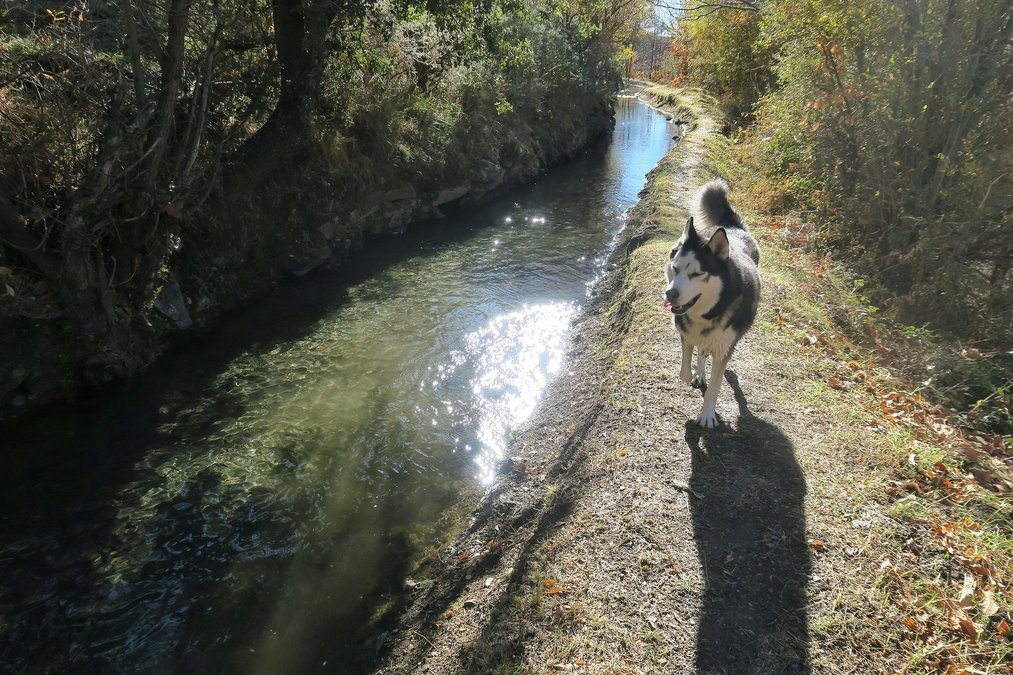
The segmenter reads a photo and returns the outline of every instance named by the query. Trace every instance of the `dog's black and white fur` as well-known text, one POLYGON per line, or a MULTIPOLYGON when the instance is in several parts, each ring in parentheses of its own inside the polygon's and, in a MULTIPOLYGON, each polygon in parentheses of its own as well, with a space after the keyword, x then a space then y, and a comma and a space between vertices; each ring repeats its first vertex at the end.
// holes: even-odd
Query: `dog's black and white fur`
POLYGON ((682 236, 672 249, 665 269, 666 299, 671 306, 674 324, 681 336, 682 352, 680 379, 687 384, 705 389, 703 407, 697 419, 699 426, 709 429, 717 427, 716 401, 726 367, 735 346, 755 320, 760 295, 759 248, 741 218, 728 201, 728 184, 716 179, 704 185, 697 197, 699 211, 705 227, 697 231, 692 216, 687 222, 682 236), (713 357, 710 387, 706 377, 707 356, 713 357), (695 372, 691 367, 694 348, 698 351, 695 372))

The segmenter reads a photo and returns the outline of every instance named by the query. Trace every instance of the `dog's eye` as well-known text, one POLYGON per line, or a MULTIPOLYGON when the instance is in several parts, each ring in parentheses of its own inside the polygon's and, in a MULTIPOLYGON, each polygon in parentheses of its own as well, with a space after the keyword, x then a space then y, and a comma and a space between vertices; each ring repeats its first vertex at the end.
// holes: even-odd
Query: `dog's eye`
POLYGON ((692 273, 688 274, 688 277, 692 279, 693 278, 697 278, 702 276, 705 274, 702 272, 698 272, 696 273, 692 273))

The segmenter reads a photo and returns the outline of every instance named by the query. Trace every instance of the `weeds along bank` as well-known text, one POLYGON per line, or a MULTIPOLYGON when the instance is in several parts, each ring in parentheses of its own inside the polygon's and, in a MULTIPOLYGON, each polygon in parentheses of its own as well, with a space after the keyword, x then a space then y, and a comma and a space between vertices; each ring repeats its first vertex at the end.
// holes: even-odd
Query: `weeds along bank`
POLYGON ((866 309, 845 269, 797 246, 795 234, 760 212, 751 187, 762 175, 741 160, 741 144, 721 133, 715 101, 698 91, 655 87, 641 93, 648 102, 689 123, 678 145, 652 171, 596 296, 576 319, 569 367, 550 386, 539 412, 513 438, 497 482, 479 505, 467 530, 414 578, 409 609, 386 641, 382 673, 851 672, 889 672, 1002 672, 1009 659, 1011 554, 1008 501, 1009 469, 1001 438, 962 432, 943 412, 908 390, 901 354, 918 342, 866 309), (738 186, 731 199, 760 241, 764 295, 757 321, 732 358, 733 375, 718 401, 723 427, 702 433, 693 422, 701 394, 677 383, 678 342, 661 302, 663 264, 680 233, 699 185, 720 176, 738 186))
POLYGON ((612 126, 611 97, 618 84, 613 36, 625 19, 623 6, 603 3, 501 2, 353 3, 305 0, 243 2, 191 0, 55 3, 5 3, 0 13, 0 416, 84 382, 98 384, 136 373, 172 334, 205 324, 219 312, 287 273, 295 275, 354 253, 369 235, 400 232, 411 221, 434 217, 532 176, 612 126))
POLYGON ((1013 233, 1008 224, 1013 195, 1013 133, 1010 92, 1013 87, 1013 54, 1007 44, 1013 32, 1013 15, 1007 2, 996 0, 815 1, 811 0, 736 1, 716 10, 710 3, 686 3, 673 38, 670 71, 677 80, 702 87, 717 98, 732 118, 730 128, 739 135, 738 158, 757 170, 751 191, 764 212, 803 226, 806 246, 844 259, 859 277, 855 291, 867 298, 868 311, 888 314, 931 340, 941 336, 952 348, 933 356, 938 369, 924 378, 945 403, 961 409, 974 409, 992 431, 1010 431, 1008 410, 1013 364, 1009 352, 1013 310, 1013 233))

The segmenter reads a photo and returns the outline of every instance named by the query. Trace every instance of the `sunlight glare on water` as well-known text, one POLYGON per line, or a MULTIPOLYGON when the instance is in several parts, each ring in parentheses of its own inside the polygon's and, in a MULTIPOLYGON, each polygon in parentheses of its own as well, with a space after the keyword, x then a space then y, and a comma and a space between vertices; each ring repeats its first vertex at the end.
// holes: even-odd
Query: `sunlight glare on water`
POLYGON ((483 485, 490 485, 495 478, 498 465, 504 456, 510 432, 532 414, 550 378, 559 371, 563 361, 566 331, 576 308, 575 303, 547 303, 496 316, 479 329, 466 336, 466 349, 477 366, 472 388, 479 416, 477 437, 480 444, 475 460, 479 467, 478 477, 483 485))
POLYGON ((416 562, 456 528, 481 491, 493 482, 513 431, 530 416, 564 362, 567 333, 649 171, 670 147, 673 130, 660 115, 631 99, 619 99, 612 142, 596 145, 509 197, 413 229, 401 237, 372 242, 339 273, 318 274, 259 298, 219 322, 212 333, 167 356, 126 392, 86 398, 78 408, 55 409, 7 426, 0 479, 0 662, 14 671, 129 672, 296 672, 361 670, 372 652, 364 645, 381 632, 383 612, 395 605, 416 562))

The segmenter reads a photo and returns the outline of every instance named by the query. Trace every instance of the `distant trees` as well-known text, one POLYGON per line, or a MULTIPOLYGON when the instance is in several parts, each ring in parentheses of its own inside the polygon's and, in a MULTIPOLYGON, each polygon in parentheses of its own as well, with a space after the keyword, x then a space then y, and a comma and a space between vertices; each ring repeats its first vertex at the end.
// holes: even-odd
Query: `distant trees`
POLYGON ((673 40, 673 49, 686 55, 686 76, 696 84, 713 93, 735 118, 750 115, 759 97, 769 89, 773 81, 771 69, 771 50, 757 43, 760 26, 759 16, 752 3, 691 3, 684 6, 673 40))

